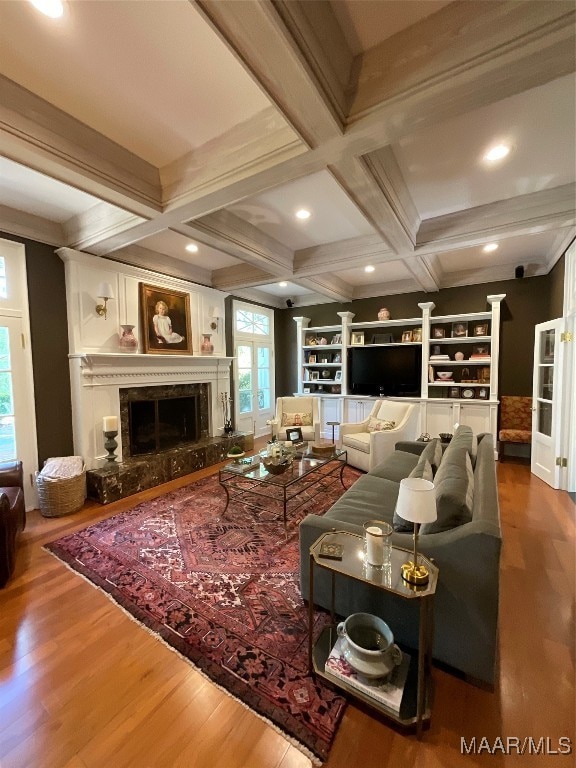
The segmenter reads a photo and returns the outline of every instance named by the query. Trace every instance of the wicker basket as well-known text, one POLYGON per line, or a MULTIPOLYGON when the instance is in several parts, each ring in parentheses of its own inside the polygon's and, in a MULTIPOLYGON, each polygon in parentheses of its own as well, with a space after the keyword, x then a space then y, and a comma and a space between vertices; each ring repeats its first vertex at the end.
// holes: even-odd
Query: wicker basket
POLYGON ((67 515, 77 511, 83 506, 86 496, 86 473, 84 468, 81 474, 68 478, 56 478, 44 477, 36 472, 36 484, 41 514, 45 517, 58 517, 67 515))

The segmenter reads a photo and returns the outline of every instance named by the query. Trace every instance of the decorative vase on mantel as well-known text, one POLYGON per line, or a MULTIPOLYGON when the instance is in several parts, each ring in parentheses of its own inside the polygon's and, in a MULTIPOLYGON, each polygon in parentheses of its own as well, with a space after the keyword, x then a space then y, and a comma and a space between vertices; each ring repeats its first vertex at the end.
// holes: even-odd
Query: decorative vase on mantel
POLYGON ((212 334, 206 333, 202 333, 202 341, 200 347, 200 351, 201 355, 212 355, 214 351, 214 346, 210 339, 212 334))
POLYGON ((138 342, 133 332, 134 325, 126 324, 121 326, 122 331, 119 335, 119 346, 122 351, 127 352, 136 352, 138 348, 138 342))

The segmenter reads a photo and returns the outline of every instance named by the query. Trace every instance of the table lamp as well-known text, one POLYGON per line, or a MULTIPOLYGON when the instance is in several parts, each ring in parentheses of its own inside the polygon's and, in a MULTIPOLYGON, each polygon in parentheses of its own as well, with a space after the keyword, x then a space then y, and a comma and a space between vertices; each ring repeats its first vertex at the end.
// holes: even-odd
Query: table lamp
POLYGON ((428 583, 429 577, 428 571, 424 565, 418 565, 417 543, 419 527, 421 523, 433 522, 437 517, 435 490, 433 482, 418 478, 406 478, 401 480, 396 507, 396 514, 414 524, 414 546, 413 561, 406 562, 401 567, 403 579, 411 584, 420 585, 428 583))

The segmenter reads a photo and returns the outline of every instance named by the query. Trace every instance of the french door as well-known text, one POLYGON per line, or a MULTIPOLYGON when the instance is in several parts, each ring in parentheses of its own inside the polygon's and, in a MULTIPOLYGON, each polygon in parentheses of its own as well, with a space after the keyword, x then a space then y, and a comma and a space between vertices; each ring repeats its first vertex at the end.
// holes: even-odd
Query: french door
POLYGON ((32 365, 24 246, 18 243, 0 239, 0 461, 21 460, 23 464, 25 504, 27 509, 37 507, 37 494, 32 480, 38 465, 32 365))
POLYGON ((533 409, 531 459, 531 471, 553 488, 557 489, 561 487, 562 462, 561 458, 562 416, 562 391, 565 345, 560 341, 565 320, 558 319, 535 325, 535 335, 533 383, 533 409))
POLYGON ((234 301, 234 372, 235 390, 234 403, 236 428, 243 432, 252 433, 257 437, 268 434, 270 429, 265 422, 273 418, 275 407, 273 327, 273 311, 268 309, 234 301))

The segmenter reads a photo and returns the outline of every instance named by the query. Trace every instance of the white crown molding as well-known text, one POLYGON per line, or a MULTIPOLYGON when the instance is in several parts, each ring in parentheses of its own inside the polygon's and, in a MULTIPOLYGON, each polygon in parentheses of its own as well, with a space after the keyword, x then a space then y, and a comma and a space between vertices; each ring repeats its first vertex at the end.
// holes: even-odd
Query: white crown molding
POLYGON ((161 210, 161 194, 159 174, 156 168, 96 131, 0 74, 0 132, 3 156, 82 189, 111 203, 130 208, 135 213, 146 216, 161 210))
POLYGON ((219 290, 233 291, 239 287, 249 288, 267 284, 277 281, 277 277, 262 269, 256 266, 248 264, 241 264, 217 269, 212 272, 212 286, 219 290))
POLYGON ((66 241, 63 227, 59 224, 48 220, 42 217, 27 213, 4 205, 0 205, 0 231, 17 236, 59 247, 66 241))
POLYGON ((212 287, 212 277, 210 271, 165 254, 136 245, 131 245, 102 258, 124 264, 148 270, 180 280, 190 281, 208 287, 212 287))
POLYGON ((69 247, 88 250, 93 244, 97 244, 106 237, 131 230, 145 219, 106 203, 99 203, 83 213, 76 215, 65 222, 64 227, 66 238, 66 243, 69 247))
POLYGON ((353 299, 357 299, 370 298, 382 296, 395 295, 416 292, 422 289, 420 285, 416 280, 405 279, 396 281, 358 286, 354 288, 353 299))
POLYGON ((298 281, 301 286, 308 288, 336 301, 347 302, 353 298, 353 288, 347 283, 334 274, 322 273, 313 277, 303 278, 298 281))

